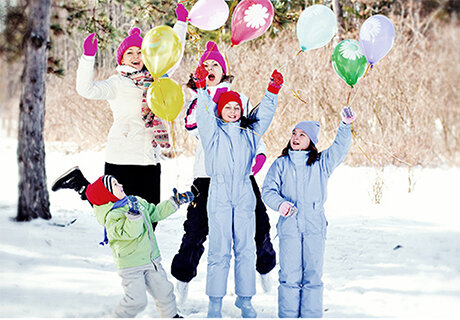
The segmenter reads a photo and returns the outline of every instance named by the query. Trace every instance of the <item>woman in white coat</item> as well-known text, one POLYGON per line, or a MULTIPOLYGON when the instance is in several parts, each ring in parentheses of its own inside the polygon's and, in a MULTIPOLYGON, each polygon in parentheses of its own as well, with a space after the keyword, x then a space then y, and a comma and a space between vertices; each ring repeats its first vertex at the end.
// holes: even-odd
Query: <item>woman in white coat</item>
MULTIPOLYGON (((113 176, 122 184, 127 194, 135 194, 156 205, 160 199, 160 183, 161 167, 159 162, 162 149, 169 149, 168 134, 161 119, 152 114, 146 103, 146 92, 153 79, 145 67, 142 59, 141 50, 142 39, 138 28, 134 28, 129 31, 129 36, 122 41, 117 50, 117 74, 105 80, 99 81, 93 81, 95 57, 97 50, 97 41, 93 34, 87 37, 83 45, 84 53, 80 59, 77 74, 76 88, 78 93, 85 98, 95 100, 107 100, 112 111, 114 120, 108 135, 106 151, 104 174, 113 176)), ((76 190, 84 200, 86 187, 89 183, 78 168, 74 167, 57 179, 52 187, 53 192, 64 188, 76 190)), ((185 41, 188 11, 180 4, 176 8, 177 21, 174 28, 182 43, 182 57, 185 41)), ((167 72, 167 76, 171 76, 180 64, 180 60, 167 72)))

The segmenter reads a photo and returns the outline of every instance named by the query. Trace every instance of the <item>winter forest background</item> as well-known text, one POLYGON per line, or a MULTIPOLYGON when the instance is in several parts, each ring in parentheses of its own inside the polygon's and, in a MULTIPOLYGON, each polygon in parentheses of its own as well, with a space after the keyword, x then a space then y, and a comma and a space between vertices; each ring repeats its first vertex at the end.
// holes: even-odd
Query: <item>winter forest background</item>
MULTIPOLYGON (((459 0, 338 0, 332 1, 273 0, 275 19, 269 30, 258 39, 230 48, 231 18, 224 27, 214 32, 204 32, 190 26, 185 55, 179 69, 173 77, 191 97, 185 86, 207 41, 215 40, 228 59, 231 73, 235 76, 233 88, 246 94, 254 105, 260 101, 272 70, 281 67, 300 50, 295 31, 296 19, 305 7, 314 4, 326 4, 336 11, 339 34, 325 47, 300 54, 282 70, 285 80, 274 121, 265 136, 269 159, 257 179, 261 183, 268 167, 288 141, 290 128, 300 120, 315 119, 321 121, 322 128, 318 150, 326 149, 334 139, 341 109, 346 103, 350 90, 331 67, 331 53, 341 39, 358 39, 360 25, 371 15, 382 14, 391 19, 397 31, 393 49, 351 91, 351 106, 357 114, 354 139, 345 163, 332 177, 326 214, 330 222, 325 265, 325 317, 458 317, 460 313, 460 232, 457 202, 460 177, 460 27, 458 19, 460 4, 459 0)), ((92 180, 102 173, 104 143, 113 118, 107 103, 83 99, 75 92, 75 73, 84 37, 95 31, 100 39, 95 79, 103 79, 113 74, 116 65, 114 51, 131 26, 139 26, 144 34, 154 26, 174 23, 176 1, 137 0, 129 1, 105 0, 5 0, 0 3, 0 61, 4 69, 0 81, 0 149, 1 155, 0 222, 0 317, 105 317, 122 294, 109 251, 96 247, 102 233, 89 208, 69 193, 50 193, 50 186, 55 177, 73 165, 80 165, 92 180), (33 13, 36 7, 50 9, 49 42, 40 44, 48 55, 42 69, 47 91, 34 91, 35 85, 22 75, 31 55, 27 55, 30 26, 41 18, 33 13), (41 157, 24 159, 19 151, 28 148, 47 151, 41 157), (40 136, 26 137, 24 123, 43 135, 44 146, 40 144, 40 136), (39 104, 39 119, 23 110, 34 110, 39 104), (53 226, 75 219, 76 223, 64 228, 53 226), (29 93, 34 99, 22 102, 29 93), (24 224, 14 220, 31 220, 24 224)), ((162 198, 176 185, 184 188, 190 185, 195 141, 183 130, 183 110, 169 130, 174 130, 177 159, 167 159, 163 167, 162 198)), ((159 227, 158 238, 166 271, 179 245, 185 213, 183 209, 159 227)), ((207 304, 204 289, 206 260, 204 256, 187 305, 182 307, 183 314, 190 317, 205 317, 207 304)), ((265 295, 259 288, 254 304, 262 317, 276 317, 276 289, 265 295)), ((224 304, 224 316, 237 318, 239 314, 228 299, 224 304)), ((276 212, 270 212, 272 235, 276 248, 276 212)), ((151 302, 143 317, 156 316, 151 302)), ((189 11, 196 0, 183 2, 189 11)), ((237 4, 236 0, 227 2, 231 10, 237 4)), ((272 278, 276 286, 276 271, 272 278)))

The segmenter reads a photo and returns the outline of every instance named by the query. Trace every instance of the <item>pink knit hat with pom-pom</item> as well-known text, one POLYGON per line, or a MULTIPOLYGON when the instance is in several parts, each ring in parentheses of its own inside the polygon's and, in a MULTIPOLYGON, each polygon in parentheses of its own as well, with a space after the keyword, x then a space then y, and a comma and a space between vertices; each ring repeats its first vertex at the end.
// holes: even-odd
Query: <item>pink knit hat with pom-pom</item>
POLYGON ((199 65, 202 65, 204 61, 209 60, 213 60, 217 61, 223 70, 223 74, 227 74, 226 65, 225 59, 224 58, 218 49, 216 42, 208 41, 206 45, 206 49, 202 55, 199 61, 199 65))
POLYGON ((137 47, 141 48, 142 43, 143 39, 140 35, 140 29, 136 27, 133 27, 129 32, 129 36, 124 39, 119 46, 117 50, 117 61, 118 65, 121 65, 121 62, 123 55, 127 49, 134 46, 137 47))

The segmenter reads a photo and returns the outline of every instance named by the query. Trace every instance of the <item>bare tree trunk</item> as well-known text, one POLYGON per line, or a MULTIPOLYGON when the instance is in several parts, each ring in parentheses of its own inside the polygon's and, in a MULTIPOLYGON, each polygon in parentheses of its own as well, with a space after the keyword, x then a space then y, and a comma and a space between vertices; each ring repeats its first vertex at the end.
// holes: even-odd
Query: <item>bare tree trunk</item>
POLYGON ((332 3, 333 9, 336 16, 337 24, 337 33, 333 41, 334 47, 341 41, 343 40, 343 35, 344 31, 343 24, 343 16, 342 7, 339 0, 333 0, 332 3))
POLYGON ((25 54, 24 67, 22 78, 22 92, 20 102, 18 141, 19 191, 18 208, 16 220, 21 221, 26 221, 40 217, 44 219, 50 219, 49 198, 46 182, 44 138, 45 94, 45 81, 47 62, 47 46, 49 35, 51 0, 30 0, 29 5, 28 28, 24 38, 24 49, 25 54))

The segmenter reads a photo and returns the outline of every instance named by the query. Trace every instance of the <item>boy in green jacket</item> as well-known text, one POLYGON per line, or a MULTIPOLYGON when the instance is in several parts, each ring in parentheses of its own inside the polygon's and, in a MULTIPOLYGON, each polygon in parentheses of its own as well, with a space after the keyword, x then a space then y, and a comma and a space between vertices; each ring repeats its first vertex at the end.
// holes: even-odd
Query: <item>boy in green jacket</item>
POLYGON ((86 193, 87 198, 93 205, 98 222, 106 228, 108 240, 113 253, 113 257, 120 276, 125 295, 113 312, 112 317, 133 318, 147 307, 147 292, 154 298, 160 317, 180 317, 177 312, 177 308, 172 283, 168 281, 167 276, 160 262, 160 254, 155 235, 151 223, 165 219, 177 210, 179 205, 193 201, 193 196, 192 192, 179 193, 173 188, 174 195, 168 200, 161 202, 156 206, 137 196, 126 196, 123 190, 123 186, 112 176, 104 175, 88 186, 86 193))

